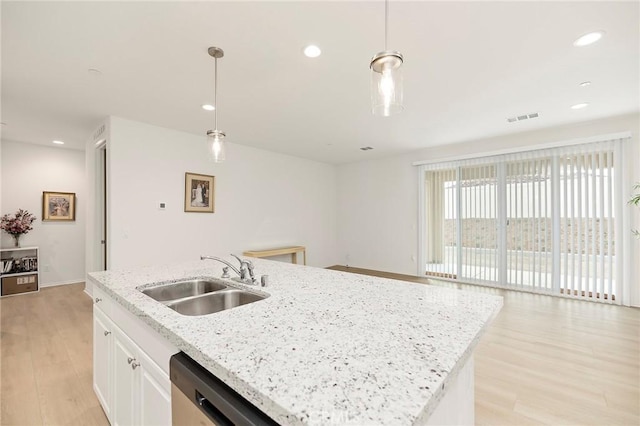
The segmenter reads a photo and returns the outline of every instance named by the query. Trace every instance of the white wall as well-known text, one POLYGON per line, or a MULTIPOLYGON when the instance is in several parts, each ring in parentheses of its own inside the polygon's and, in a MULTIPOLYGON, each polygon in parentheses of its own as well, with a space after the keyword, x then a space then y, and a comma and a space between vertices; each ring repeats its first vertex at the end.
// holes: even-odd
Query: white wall
MULTIPOLYGON (((307 264, 315 266, 328 266, 336 263, 336 171, 334 166, 230 143, 227 148, 227 161, 219 165, 209 160, 205 134, 199 136, 118 118, 111 116, 108 143, 108 195, 109 229, 108 233, 109 269, 118 269, 196 259, 202 254, 241 254, 244 250, 303 244, 307 247, 307 264), (185 171, 215 176, 215 214, 184 212, 185 171), (166 210, 162 211, 157 207, 160 202, 166 202, 166 210)), ((227 137, 233 141, 232 133, 227 137)))
MULTIPOLYGON (((40 258, 41 286, 46 286, 79 282, 83 282, 85 277, 85 156, 83 151, 23 143, 2 141, 1 176, 1 184, 2 214, 13 213, 20 208, 26 209, 37 217, 32 230, 21 238, 21 246, 40 246, 40 258), (75 192, 77 197, 76 212, 76 222, 42 222, 42 195, 43 191, 75 192)), ((2 231, 2 247, 10 247, 13 243, 9 235, 2 231)))
MULTIPOLYGON (((417 224, 418 218, 418 171, 412 164, 416 161, 444 159, 462 155, 482 153, 626 131, 631 131, 633 136, 629 144, 630 149, 627 158, 627 176, 625 180, 629 187, 624 197, 630 197, 632 183, 640 181, 640 114, 631 114, 597 121, 481 140, 445 146, 439 146, 399 156, 377 160, 347 164, 338 166, 338 231, 339 263, 359 267, 413 275, 417 274, 418 240, 417 224)), ((624 266, 630 270, 633 292, 630 299, 632 304, 640 306, 640 262, 624 266)), ((632 240, 630 259, 638 259, 640 255, 640 241, 632 240)), ((634 210, 631 227, 640 229, 640 215, 634 210)))

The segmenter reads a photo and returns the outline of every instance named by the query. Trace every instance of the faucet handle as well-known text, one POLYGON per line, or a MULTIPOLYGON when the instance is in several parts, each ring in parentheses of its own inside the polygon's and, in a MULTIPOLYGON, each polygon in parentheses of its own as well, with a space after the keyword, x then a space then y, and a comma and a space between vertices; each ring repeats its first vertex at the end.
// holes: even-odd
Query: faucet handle
POLYGON ((232 253, 230 255, 237 259, 239 261, 241 269, 247 268, 249 271, 253 271, 254 267, 252 262, 249 260, 245 260, 240 258, 232 253))
POLYGON ((241 279, 244 280, 246 279, 247 269, 248 263, 232 253, 230 254, 240 262, 240 271, 239 269, 241 279))

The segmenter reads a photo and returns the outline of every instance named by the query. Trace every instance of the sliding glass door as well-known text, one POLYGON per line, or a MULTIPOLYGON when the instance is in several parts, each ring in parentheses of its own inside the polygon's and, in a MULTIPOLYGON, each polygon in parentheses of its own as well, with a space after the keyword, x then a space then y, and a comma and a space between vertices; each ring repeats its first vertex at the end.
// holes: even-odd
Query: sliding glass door
POLYGON ((603 142, 422 166, 422 221, 424 225, 422 256, 426 276, 447 278, 496 286, 613 302, 619 290, 616 285, 617 270, 615 236, 619 225, 615 195, 617 184, 614 157, 619 150, 620 141, 603 142))

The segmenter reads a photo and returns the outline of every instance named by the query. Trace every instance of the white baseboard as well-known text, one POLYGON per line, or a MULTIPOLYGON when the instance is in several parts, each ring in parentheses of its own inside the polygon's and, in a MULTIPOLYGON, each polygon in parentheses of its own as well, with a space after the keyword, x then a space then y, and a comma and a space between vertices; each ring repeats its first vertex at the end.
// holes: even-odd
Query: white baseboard
POLYGON ((69 280, 56 282, 40 283, 40 288, 43 288, 57 286, 63 285, 76 284, 85 282, 85 280, 83 279, 77 279, 73 280, 69 280))

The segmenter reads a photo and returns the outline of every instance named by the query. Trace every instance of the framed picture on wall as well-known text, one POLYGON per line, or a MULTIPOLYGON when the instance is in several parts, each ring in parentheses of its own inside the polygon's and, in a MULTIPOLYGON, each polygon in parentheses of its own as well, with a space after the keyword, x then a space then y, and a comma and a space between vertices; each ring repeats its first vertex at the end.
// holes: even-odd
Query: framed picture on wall
POLYGON ((76 193, 58 192, 43 191, 43 211, 42 215, 43 221, 75 221, 76 193))
POLYGON ((186 172, 185 175, 185 201, 184 212, 191 212, 214 213, 215 189, 214 183, 215 181, 215 176, 210 176, 186 172))

